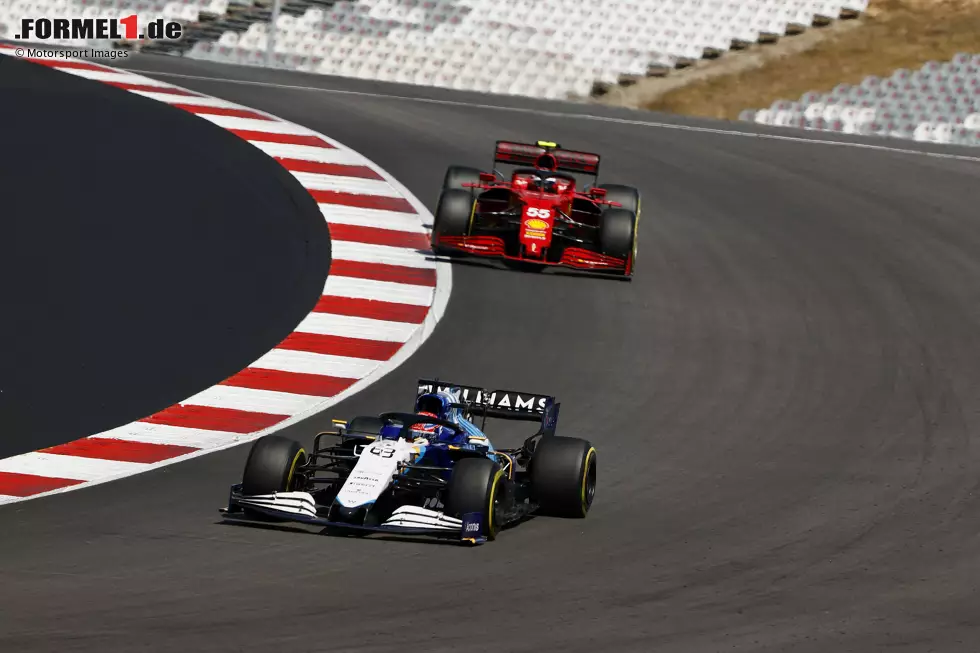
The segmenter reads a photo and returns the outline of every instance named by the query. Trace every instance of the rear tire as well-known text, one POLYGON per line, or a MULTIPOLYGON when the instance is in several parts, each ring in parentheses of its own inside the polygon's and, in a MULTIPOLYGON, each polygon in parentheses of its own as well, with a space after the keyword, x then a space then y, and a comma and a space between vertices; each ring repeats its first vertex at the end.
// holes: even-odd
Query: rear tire
POLYGON ((477 169, 463 166, 450 166, 447 170, 443 184, 443 190, 455 189, 464 190, 470 194, 474 189, 468 188, 464 188, 463 184, 468 183, 480 183, 480 177, 481 171, 477 169))
POLYGON ((542 514, 561 517, 585 518, 593 502, 596 483, 596 450, 589 442, 581 439, 555 436, 542 437, 535 449, 531 463, 531 476, 532 492, 542 514))
POLYGON ((504 484, 505 476, 503 470, 492 460, 481 458, 464 458, 456 463, 445 495, 445 514, 461 519, 467 513, 479 513, 483 515, 482 534, 489 540, 494 539, 499 531, 504 497, 504 484))
POLYGON ((242 483, 242 493, 247 496, 271 494, 277 492, 292 491, 296 479, 295 475, 296 469, 306 462, 307 457, 304 449, 298 442, 278 435, 267 435, 254 442, 246 463, 242 483))

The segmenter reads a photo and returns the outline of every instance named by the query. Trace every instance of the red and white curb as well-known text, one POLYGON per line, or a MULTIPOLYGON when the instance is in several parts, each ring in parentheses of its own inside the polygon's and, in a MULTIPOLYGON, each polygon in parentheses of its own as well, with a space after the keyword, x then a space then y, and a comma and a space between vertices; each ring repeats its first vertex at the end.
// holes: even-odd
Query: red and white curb
MULTIPOLYGON (((179 403, 130 424, 64 444, 0 460, 0 504, 26 500, 114 480, 253 440, 317 413, 370 385, 402 363, 430 336, 450 299, 451 275, 449 265, 432 260, 426 223, 433 219, 422 203, 382 168, 331 138, 265 113, 122 70, 74 59, 29 59, 64 72, 109 84, 193 113, 244 138, 285 166, 314 197, 328 223, 332 242, 332 265, 318 306, 279 345, 234 376, 179 403)), ((0 44, 0 55, 12 55, 13 47, 0 44)))

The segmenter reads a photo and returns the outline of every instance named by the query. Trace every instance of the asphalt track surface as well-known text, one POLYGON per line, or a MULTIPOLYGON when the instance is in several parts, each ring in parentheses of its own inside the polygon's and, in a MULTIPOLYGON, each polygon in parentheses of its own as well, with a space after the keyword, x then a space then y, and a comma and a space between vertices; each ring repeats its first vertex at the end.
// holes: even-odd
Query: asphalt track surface
MULTIPOLYGON (((237 448, 110 484, 0 509, 0 650, 33 651, 589 651, 973 651, 978 631, 976 588, 980 582, 978 511, 980 388, 980 227, 976 213, 977 163, 889 152, 639 126, 344 93, 294 90, 166 77, 168 81, 260 108, 324 132, 376 160, 432 206, 445 165, 485 163, 495 138, 545 138, 604 153, 603 178, 638 185, 645 194, 637 272, 633 283, 555 274, 522 274, 480 265, 456 265, 452 300, 438 330, 410 360, 371 388, 290 431, 305 440, 332 417, 409 406, 418 375, 556 394, 563 401, 561 431, 591 438, 599 448, 600 486, 587 521, 533 519, 479 549, 400 541, 352 540, 220 524, 216 511, 241 471, 248 447, 237 448)), ((134 60, 132 67, 208 74, 200 63, 134 60)), ((364 88, 361 82, 318 79, 328 89, 364 88)), ((224 76, 254 77, 264 73, 224 70, 224 76)))
POLYGON ((243 140, 194 116, 128 92, 7 57, 0 57, 0 153, 0 218, 4 229, 0 247, 0 426, 0 458, 66 442, 142 418, 229 377, 279 343, 319 299, 330 262, 329 232, 315 202, 286 170, 243 140))

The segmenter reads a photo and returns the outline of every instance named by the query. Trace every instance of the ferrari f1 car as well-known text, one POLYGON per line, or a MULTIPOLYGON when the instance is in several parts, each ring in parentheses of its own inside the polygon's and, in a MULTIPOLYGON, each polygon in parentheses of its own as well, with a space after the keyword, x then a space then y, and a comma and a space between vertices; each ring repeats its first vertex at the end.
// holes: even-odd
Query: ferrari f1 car
POLYGON ((299 443, 278 435, 265 436, 254 443, 245 466, 242 482, 231 487, 228 507, 222 511, 227 519, 259 521, 284 520, 324 527, 327 534, 369 534, 378 532, 442 537, 477 544, 494 539, 501 529, 532 514, 584 518, 592 505, 596 482, 596 449, 586 440, 555 435, 560 405, 554 397, 507 391, 493 391, 429 380, 419 380, 415 413, 389 412, 336 423, 337 430, 317 434, 309 454, 299 443), (483 431, 488 418, 531 421, 539 423, 539 429, 515 449, 494 449, 483 431), (428 407, 434 399, 446 411, 440 417, 428 407))
POLYGON ((558 143, 540 141, 533 144, 497 141, 492 172, 452 165, 446 173, 432 232, 433 252, 449 255, 462 253, 517 261, 537 267, 562 266, 632 277, 637 252, 636 235, 640 213, 640 192, 633 187, 615 184, 597 185, 600 157, 596 154, 563 149, 558 143), (507 177, 496 168, 498 164, 516 166, 507 177), (587 183, 580 189, 580 179, 587 183))

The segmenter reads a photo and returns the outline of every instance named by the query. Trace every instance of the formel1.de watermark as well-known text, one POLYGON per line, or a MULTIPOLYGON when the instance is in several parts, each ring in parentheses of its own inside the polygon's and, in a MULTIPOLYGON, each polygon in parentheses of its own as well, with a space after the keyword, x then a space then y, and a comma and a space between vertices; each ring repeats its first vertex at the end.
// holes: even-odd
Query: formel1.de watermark
POLYGON ((114 18, 25 18, 21 19, 20 31, 13 37, 18 40, 38 41, 76 39, 103 40, 176 40, 181 39, 183 28, 180 23, 159 18, 147 22, 143 30, 139 30, 138 17, 135 13, 126 17, 114 18))

